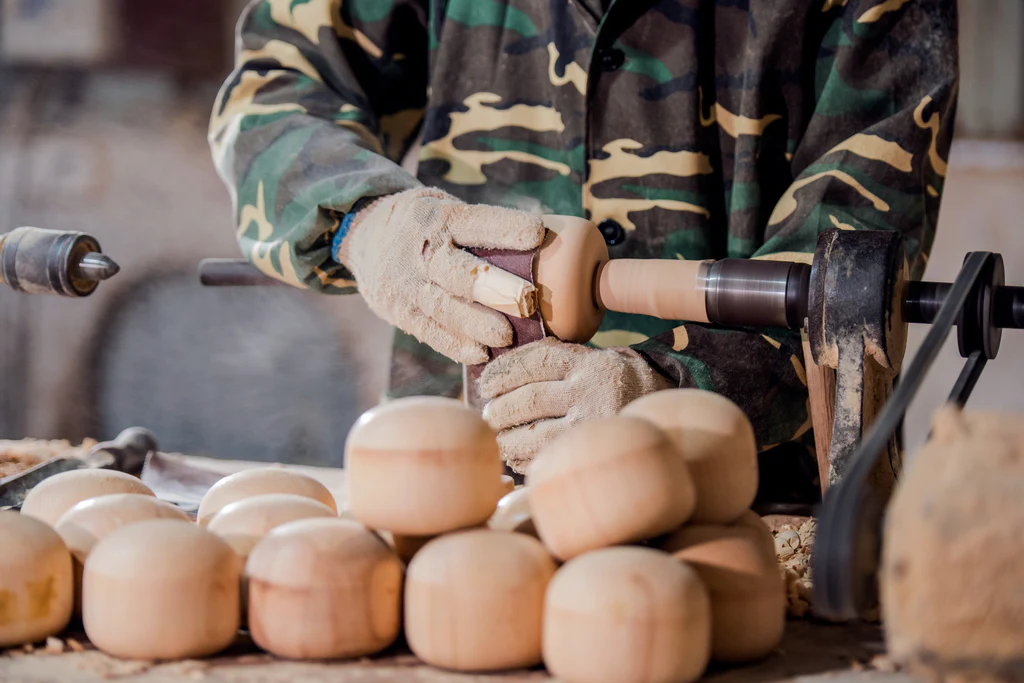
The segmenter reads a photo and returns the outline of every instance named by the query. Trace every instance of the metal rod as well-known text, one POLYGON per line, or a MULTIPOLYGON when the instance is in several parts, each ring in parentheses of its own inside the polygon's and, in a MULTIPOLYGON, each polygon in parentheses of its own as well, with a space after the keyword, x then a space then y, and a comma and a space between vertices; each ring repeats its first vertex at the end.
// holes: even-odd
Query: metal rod
POLYGON ((995 298, 993 322, 994 326, 1004 328, 1024 329, 1024 287, 1003 286, 995 288, 995 298))
POLYGON ((915 395, 949 334, 968 296, 988 260, 988 253, 977 252, 969 255, 934 319, 934 323, 891 396, 855 452, 846 475, 834 486, 830 488, 824 500, 820 521, 817 551, 812 558, 816 611, 830 619, 851 619, 859 616, 856 589, 857 575, 853 573, 860 567, 855 547, 862 533, 877 534, 877 528, 857 529, 865 520, 864 509, 878 502, 870 500, 871 492, 866 485, 872 470, 902 419, 910 402, 915 395))
POLYGON ((987 363, 987 359, 981 349, 972 352, 965 363, 948 398, 948 402, 954 403, 961 407, 966 404, 983 370, 987 363))
POLYGON ((943 283, 921 281, 907 283, 904 295, 903 310, 903 318, 909 322, 929 324, 933 323, 951 288, 950 283, 943 283))
POLYGON ((266 275, 250 262, 242 259, 207 258, 201 261, 199 267, 200 283, 205 286, 288 286, 282 282, 266 275))

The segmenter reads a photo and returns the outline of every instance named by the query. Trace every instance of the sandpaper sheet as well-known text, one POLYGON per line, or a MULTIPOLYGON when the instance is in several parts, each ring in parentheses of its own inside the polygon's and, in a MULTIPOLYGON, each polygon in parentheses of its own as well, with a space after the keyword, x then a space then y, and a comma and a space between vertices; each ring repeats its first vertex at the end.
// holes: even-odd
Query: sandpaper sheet
MULTIPOLYGON (((470 252, 495 266, 520 277, 534 284, 533 267, 536 251, 521 251, 490 249, 471 249, 470 252)), ((507 347, 490 349, 491 360, 508 351, 545 337, 544 326, 538 309, 531 318, 522 318, 505 315, 513 327, 513 340, 511 345, 507 347)), ((476 390, 476 383, 486 364, 465 367, 463 374, 465 394, 469 405, 478 408, 483 406, 476 390)))

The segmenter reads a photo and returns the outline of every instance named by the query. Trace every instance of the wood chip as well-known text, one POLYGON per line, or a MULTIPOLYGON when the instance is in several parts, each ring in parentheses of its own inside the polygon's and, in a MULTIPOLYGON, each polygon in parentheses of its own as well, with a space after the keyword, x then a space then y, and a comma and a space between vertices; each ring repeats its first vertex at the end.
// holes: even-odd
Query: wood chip
POLYGON ((870 662, 871 668, 884 673, 896 673, 899 668, 894 660, 890 659, 887 655, 882 654, 874 657, 870 662))
POLYGON ((54 655, 63 653, 65 649, 64 643, 61 639, 54 637, 48 637, 42 652, 46 654, 54 655))
POLYGON ((65 641, 68 647, 72 652, 83 652, 87 649, 80 642, 73 638, 69 638, 65 641))

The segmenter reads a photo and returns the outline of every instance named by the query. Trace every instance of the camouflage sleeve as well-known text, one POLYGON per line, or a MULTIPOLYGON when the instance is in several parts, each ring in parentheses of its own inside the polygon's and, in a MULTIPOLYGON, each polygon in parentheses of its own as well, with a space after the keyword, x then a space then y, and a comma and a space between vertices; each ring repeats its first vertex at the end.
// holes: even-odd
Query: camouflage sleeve
POLYGON ((332 241, 344 214, 359 200, 421 185, 399 165, 402 156, 409 150, 421 123, 427 95, 427 0, 305 0, 262 0, 249 4, 239 22, 235 68, 219 91, 209 126, 209 142, 216 167, 232 196, 238 242, 245 256, 263 272, 296 287, 331 293, 356 292, 351 274, 332 259, 332 241))
MULTIPOLYGON (((921 277, 934 237, 953 126, 958 78, 956 4, 948 0, 821 0, 836 16, 824 34, 813 69, 813 105, 802 128, 791 122, 789 159, 795 177, 767 220, 764 243, 753 257, 810 261, 819 233, 827 228, 896 230, 904 234, 912 278, 921 277)), ((634 347, 681 386, 692 386, 719 391, 741 405, 753 420, 762 449, 798 438, 811 428, 800 334, 783 330, 729 331, 689 323, 634 347)))

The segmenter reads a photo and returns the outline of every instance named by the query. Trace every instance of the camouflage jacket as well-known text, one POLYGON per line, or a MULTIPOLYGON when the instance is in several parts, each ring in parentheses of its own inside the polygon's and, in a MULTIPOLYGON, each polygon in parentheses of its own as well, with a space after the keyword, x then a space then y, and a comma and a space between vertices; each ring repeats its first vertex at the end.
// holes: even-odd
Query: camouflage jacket
MULTIPOLYGON (((251 3, 239 22, 236 67, 221 89, 210 123, 210 144, 216 164, 234 199, 239 247, 263 271, 295 286, 339 295, 357 291, 350 274, 331 257, 332 237, 357 200, 427 184, 468 200, 585 217, 599 224, 613 257, 688 259, 747 257, 810 261, 818 233, 826 228, 895 230, 905 234, 913 276, 921 276, 933 240, 954 120, 958 68, 955 0, 344 0, 264 0, 251 3), (399 164, 418 139, 421 143, 415 178, 399 164)), ((762 451, 784 443, 812 444, 800 336, 780 330, 726 330, 712 326, 608 313, 593 346, 630 345, 676 384, 715 390, 738 402, 752 419, 762 451)), ((399 331, 394 346, 390 394, 460 394, 462 369, 399 331)))

